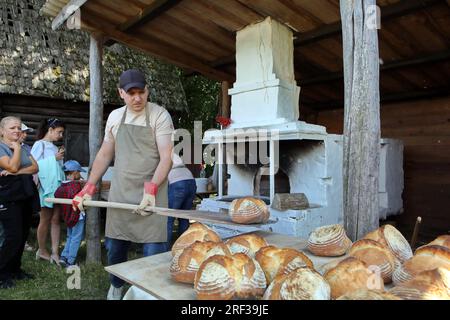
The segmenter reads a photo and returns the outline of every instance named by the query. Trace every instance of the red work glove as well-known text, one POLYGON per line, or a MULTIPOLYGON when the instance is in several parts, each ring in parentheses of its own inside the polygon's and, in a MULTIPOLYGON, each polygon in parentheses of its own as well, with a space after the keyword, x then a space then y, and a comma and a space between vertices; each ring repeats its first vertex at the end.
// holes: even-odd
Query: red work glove
POLYGON ((143 197, 140 204, 138 208, 135 212, 143 216, 147 216, 152 214, 154 212, 148 211, 143 210, 148 207, 153 207, 155 206, 156 196, 158 190, 158 186, 155 183, 151 182, 144 182, 144 192, 143 197))
POLYGON ((91 183, 86 183, 86 184, 81 191, 77 194, 75 196, 72 201, 72 206, 75 211, 77 207, 80 211, 84 211, 83 202, 86 200, 91 200, 93 195, 94 195, 97 190, 95 185, 91 183))

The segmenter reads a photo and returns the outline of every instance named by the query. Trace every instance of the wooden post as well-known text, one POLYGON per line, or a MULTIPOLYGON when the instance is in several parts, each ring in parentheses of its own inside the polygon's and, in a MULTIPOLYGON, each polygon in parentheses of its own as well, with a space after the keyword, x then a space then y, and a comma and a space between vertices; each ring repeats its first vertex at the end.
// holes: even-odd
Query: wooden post
POLYGON ((221 108, 220 112, 223 117, 225 117, 229 118, 230 116, 231 98, 229 94, 228 93, 230 86, 228 81, 222 81, 221 86, 221 92, 220 96, 221 100, 221 108))
MULTIPOLYGON (((89 134, 89 149, 90 155, 89 172, 92 167, 93 162, 99 150, 102 140, 103 116, 103 103, 102 99, 103 91, 103 71, 102 66, 103 44, 103 36, 96 34, 91 34, 90 39, 90 55, 89 59, 90 77, 90 111, 89 134)), ((100 213, 99 208, 92 207, 87 210, 86 225, 87 254, 86 261, 94 263, 101 263, 100 223, 100 213)), ((99 192, 92 200, 98 200, 101 192, 99 192)), ((101 180, 97 185, 98 189, 100 190, 101 180)))
POLYGON ((344 225, 349 237, 354 241, 362 237, 379 226, 379 191, 378 186, 380 142, 380 117, 379 78, 379 59, 377 29, 367 22, 374 18, 369 14, 374 12, 376 0, 340 0, 342 26, 343 44, 345 95, 344 122, 344 162, 343 166, 344 182, 344 225))

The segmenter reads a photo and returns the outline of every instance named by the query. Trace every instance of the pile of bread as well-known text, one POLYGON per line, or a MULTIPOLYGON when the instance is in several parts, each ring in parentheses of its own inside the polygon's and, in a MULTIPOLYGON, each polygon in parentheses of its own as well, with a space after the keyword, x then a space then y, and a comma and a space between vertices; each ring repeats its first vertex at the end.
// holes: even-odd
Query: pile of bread
POLYGON ((353 243, 348 238, 343 227, 339 225, 326 226, 316 229, 310 236, 308 240, 308 250, 312 253, 319 256, 339 256, 345 254, 344 258, 322 266, 320 270, 331 288, 331 298, 336 299, 410 299, 414 300, 425 299, 433 299, 446 300, 450 299, 450 236, 446 235, 441 236, 430 243, 417 249, 414 254, 408 242, 396 228, 387 224, 374 231, 369 233, 361 239, 353 243), (384 285, 393 283, 394 287, 386 291, 384 285))
POLYGON ((211 229, 200 223, 194 223, 175 243, 172 249, 173 258, 170 269, 172 279, 179 282, 193 284, 198 299, 222 299, 309 300, 349 299, 450 299, 450 259, 449 236, 443 236, 424 247, 418 249, 414 256, 406 240, 393 226, 386 225, 352 244, 341 225, 336 225, 321 227, 314 231, 308 240, 308 249, 313 255, 324 256, 343 256, 338 261, 316 268, 310 258, 301 251, 290 248, 281 248, 270 245, 261 237, 255 234, 244 234, 224 241, 211 229), (393 281, 397 286, 386 292, 384 285, 393 281))

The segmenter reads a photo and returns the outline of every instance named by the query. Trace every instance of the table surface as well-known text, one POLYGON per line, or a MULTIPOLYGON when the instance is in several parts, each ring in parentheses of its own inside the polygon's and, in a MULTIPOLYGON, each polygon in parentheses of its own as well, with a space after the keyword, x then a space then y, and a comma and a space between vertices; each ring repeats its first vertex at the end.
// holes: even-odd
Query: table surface
MULTIPOLYGON (((106 271, 141 289, 159 299, 168 300, 196 300, 196 294, 193 285, 180 283, 173 281, 170 275, 169 269, 172 258, 171 252, 159 254, 105 267, 106 271)), ((287 247, 300 250, 311 259, 316 270, 326 263, 336 260, 344 259, 341 257, 320 257, 312 255, 309 251, 305 250, 307 244, 306 240, 301 239, 290 236, 262 231, 254 232, 265 238, 270 245, 274 245, 278 247, 287 247)))

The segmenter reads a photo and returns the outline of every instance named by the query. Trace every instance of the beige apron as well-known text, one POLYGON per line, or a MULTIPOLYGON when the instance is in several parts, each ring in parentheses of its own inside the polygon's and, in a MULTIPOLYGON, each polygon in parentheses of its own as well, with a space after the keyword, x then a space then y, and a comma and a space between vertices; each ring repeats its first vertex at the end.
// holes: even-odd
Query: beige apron
MULTIPOLYGON (((109 201, 135 204, 139 204, 143 196, 144 181, 151 181, 160 159, 155 136, 149 122, 149 106, 145 106, 146 126, 138 126, 125 123, 127 110, 126 108, 119 126, 115 141, 115 155, 114 172, 109 193, 109 201)), ((167 217, 156 214, 144 217, 125 210, 108 208, 106 222, 106 237, 141 243, 167 242, 167 217)), ((163 184, 159 186, 156 198, 156 206, 167 207, 168 203, 167 196, 167 179, 163 184)))

